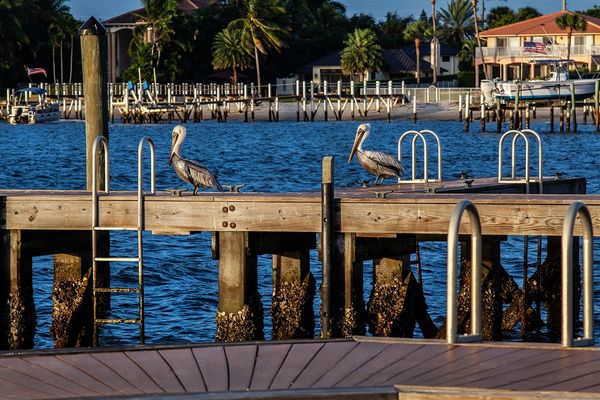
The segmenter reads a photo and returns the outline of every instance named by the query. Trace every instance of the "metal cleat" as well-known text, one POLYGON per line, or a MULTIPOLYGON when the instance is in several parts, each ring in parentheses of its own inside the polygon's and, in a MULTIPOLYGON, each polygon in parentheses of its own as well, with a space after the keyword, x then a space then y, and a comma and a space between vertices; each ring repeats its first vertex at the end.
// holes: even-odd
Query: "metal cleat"
POLYGON ((563 175, 563 172, 559 171, 556 171, 555 174, 555 180, 559 180, 562 179, 563 175))
POLYGON ((382 191, 372 191, 370 192, 374 193, 376 198, 383 198, 383 199, 387 198, 387 195, 394 192, 393 191, 393 190, 386 191, 384 190, 382 191))
POLYGON ((370 187, 370 180, 359 180, 358 183, 362 185, 361 186, 362 188, 366 188, 370 187))
POLYGON ((474 182, 474 179, 465 179, 464 182, 469 188, 472 187, 472 183, 474 182))
POLYGON ((465 180, 469 178, 469 176, 468 171, 460 171, 458 178, 458 179, 463 180, 465 180))
POLYGON ((245 184, 240 184, 238 185, 224 185, 223 188, 230 192, 239 193, 241 188, 245 187, 247 185, 245 184))
POLYGON ((181 197, 183 192, 187 192, 189 190, 186 188, 182 189, 165 189, 170 192, 172 196, 177 196, 181 197))

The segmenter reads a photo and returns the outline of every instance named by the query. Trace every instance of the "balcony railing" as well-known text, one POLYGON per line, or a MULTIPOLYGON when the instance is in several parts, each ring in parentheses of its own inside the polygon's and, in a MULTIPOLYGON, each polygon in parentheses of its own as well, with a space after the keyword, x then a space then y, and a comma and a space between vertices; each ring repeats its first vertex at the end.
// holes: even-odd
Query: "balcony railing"
MULTIPOLYGON (((525 57, 529 58, 544 57, 567 57, 567 45, 547 45, 545 53, 526 51, 524 47, 482 47, 484 57, 491 57, 495 58, 506 57, 525 57)), ((571 45, 571 56, 586 55, 600 55, 600 46, 580 45, 571 45)), ((475 54, 476 58, 481 58, 480 48, 477 48, 475 54)))

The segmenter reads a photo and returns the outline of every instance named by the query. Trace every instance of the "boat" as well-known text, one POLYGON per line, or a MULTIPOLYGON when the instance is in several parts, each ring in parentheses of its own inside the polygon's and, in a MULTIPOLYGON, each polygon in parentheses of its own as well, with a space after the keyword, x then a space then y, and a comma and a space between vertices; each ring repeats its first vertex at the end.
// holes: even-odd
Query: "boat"
POLYGON ((58 121, 60 117, 60 111, 58 102, 47 102, 45 96, 46 90, 38 87, 22 88, 16 91, 19 95, 13 104, 9 104, 8 110, 8 114, 6 119, 8 123, 13 125, 22 123, 31 124, 58 121), (28 101, 32 95, 36 95, 38 99, 37 103, 28 101))
POLYGON ((552 70, 550 74, 546 79, 534 80, 524 80, 504 81, 497 79, 481 81, 481 91, 485 104, 492 105, 499 99, 502 101, 514 101, 518 93, 519 100, 525 101, 548 100, 559 100, 564 99, 569 100, 572 98, 571 87, 574 88, 575 99, 580 100, 588 98, 593 96, 595 92, 595 85, 596 79, 583 79, 580 77, 576 79, 571 79, 567 67, 573 60, 551 60, 535 60, 530 62, 537 64, 550 66, 552 70))

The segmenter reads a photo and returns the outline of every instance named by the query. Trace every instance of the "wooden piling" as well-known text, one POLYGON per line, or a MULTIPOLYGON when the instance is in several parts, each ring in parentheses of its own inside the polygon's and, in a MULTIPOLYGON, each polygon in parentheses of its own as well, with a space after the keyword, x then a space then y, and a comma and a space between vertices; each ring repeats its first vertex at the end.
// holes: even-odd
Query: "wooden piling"
POLYGON ((576 104, 575 91, 574 82, 572 81, 570 82, 571 98, 571 110, 572 116, 573 132, 577 132, 577 127, 576 108, 576 104))
MULTIPOLYGON (((259 340, 263 338, 262 323, 262 307, 257 290, 257 258, 255 254, 250 254, 248 232, 228 231, 218 233, 219 283, 219 299, 218 303, 216 341, 229 342, 240 341, 259 340)), ((224 220, 229 215, 229 211, 224 216, 224 220)))
POLYGON ((598 78, 595 82, 594 108, 595 124, 595 129, 596 133, 600 132, 600 81, 598 78))
POLYGON ((480 108, 480 124, 481 122, 480 132, 484 133, 486 130, 485 110, 485 106, 482 101, 480 108))
POLYGON ((555 129, 554 124, 554 106, 550 106, 550 132, 554 132, 555 129))
POLYGON ((496 129, 497 133, 501 133, 502 125, 502 120, 501 115, 502 111, 501 104, 499 99, 496 99, 496 129))
POLYGON ((564 132, 565 126, 565 113, 564 106, 561 102, 559 114, 559 130, 560 132, 564 132))
POLYGON ((413 100, 413 119, 414 123, 417 123, 417 99, 416 95, 414 95, 413 100))
POLYGON ((321 213, 322 211, 321 226, 321 233, 322 283, 320 291, 321 293, 321 332, 320 337, 323 339, 330 337, 331 333, 331 315, 332 311, 331 296, 331 273, 333 265, 334 250, 336 241, 334 230, 335 224, 334 201, 334 157, 328 156, 323 158, 322 165, 321 213))

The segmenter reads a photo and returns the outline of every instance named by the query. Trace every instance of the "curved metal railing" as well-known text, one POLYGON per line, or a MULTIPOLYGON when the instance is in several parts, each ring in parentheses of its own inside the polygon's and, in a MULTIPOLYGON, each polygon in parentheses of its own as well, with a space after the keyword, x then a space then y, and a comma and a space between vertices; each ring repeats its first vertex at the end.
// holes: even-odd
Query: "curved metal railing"
POLYGON ((403 133, 398 140, 398 159, 403 165, 402 144, 409 135, 413 135, 411 146, 411 179, 409 180, 398 179, 398 183, 413 183, 420 182, 424 183, 433 182, 442 182, 442 149, 439 137, 432 130, 424 130, 418 131, 414 130, 410 130, 403 133), (428 174, 429 165, 428 160, 428 145, 425 135, 430 135, 434 137, 437 147, 437 171, 438 175, 437 179, 429 179, 428 174), (420 138, 423 145, 423 179, 416 179, 416 143, 418 138, 420 138))
POLYGON ((541 138, 536 132, 530 129, 525 129, 523 130, 510 130, 503 134, 499 141, 498 148, 498 183, 525 183, 527 193, 529 193, 529 186, 531 181, 530 174, 530 163, 529 140, 527 135, 531 135, 536 138, 538 145, 538 177, 539 193, 543 193, 543 148, 541 138), (517 179, 516 174, 516 144, 519 138, 523 138, 525 145, 525 175, 524 179, 517 179), (505 178, 502 173, 503 159, 503 145, 505 140, 512 135, 511 154, 511 173, 510 178, 505 178))
POLYGON ((450 221, 447 239, 447 311, 446 340, 448 344, 460 342, 472 342, 481 340, 481 279, 482 245, 481 225, 478 213, 474 204, 467 200, 463 200, 454 207, 450 221), (457 300, 458 250, 460 222, 464 211, 468 212, 471 229, 471 262, 472 266, 471 273, 471 334, 457 335, 457 300))
POLYGON ((562 262, 561 266, 562 284, 562 321, 561 344, 564 347, 594 345, 594 339, 593 326, 594 322, 593 299, 593 287, 594 283, 593 272, 593 229, 589 209, 581 202, 573 202, 568 209, 563 224, 561 245, 562 249, 562 262), (573 238, 574 225, 578 215, 582 224, 583 240, 583 337, 575 339, 573 337, 573 238))

